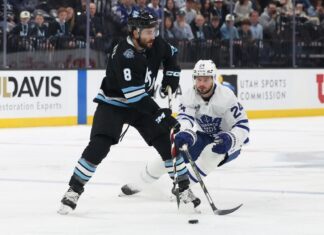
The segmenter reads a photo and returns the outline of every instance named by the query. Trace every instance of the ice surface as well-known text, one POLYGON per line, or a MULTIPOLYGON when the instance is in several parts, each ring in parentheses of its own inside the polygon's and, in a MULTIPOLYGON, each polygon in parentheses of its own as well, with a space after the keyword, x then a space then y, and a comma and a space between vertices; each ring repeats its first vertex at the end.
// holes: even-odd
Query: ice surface
POLYGON ((65 216, 57 214, 61 197, 67 189, 67 184, 76 163, 88 141, 90 126, 42 128, 0 129, 0 234, 141 234, 163 235, 178 234, 272 234, 324 234, 324 117, 308 118, 250 120, 251 129, 250 144, 246 146, 238 159, 220 168, 205 178, 205 182, 217 207, 228 208, 244 203, 243 207, 235 213, 225 216, 217 216, 213 214, 199 186, 195 185, 192 190, 202 199, 202 215, 177 211, 176 203, 169 200, 171 183, 167 177, 163 177, 144 192, 131 197, 118 197, 120 187, 138 174, 147 161, 158 156, 154 149, 147 147, 134 130, 130 129, 121 143, 113 147, 109 155, 102 163, 81 197, 77 208, 72 214, 65 216), (199 219, 199 224, 189 224, 188 219, 199 219))

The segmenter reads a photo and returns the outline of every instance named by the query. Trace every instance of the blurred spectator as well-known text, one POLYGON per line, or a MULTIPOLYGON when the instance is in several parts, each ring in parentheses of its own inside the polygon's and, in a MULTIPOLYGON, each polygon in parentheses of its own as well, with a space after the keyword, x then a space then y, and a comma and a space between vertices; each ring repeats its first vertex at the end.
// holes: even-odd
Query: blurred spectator
MULTIPOLYGON (((90 36, 93 40, 95 38, 102 37, 103 35, 103 28, 101 20, 101 18, 96 15, 96 6, 94 3, 90 3, 89 7, 90 11, 90 36)), ((80 37, 84 39, 86 36, 86 35, 87 16, 85 13, 83 14, 77 18, 77 22, 75 31, 74 32, 75 36, 76 36, 80 37)))
POLYGON ((147 6, 147 0, 136 0, 136 6, 138 11, 143 10, 148 11, 148 12, 152 13, 152 9, 147 6))
POLYGON ((176 17, 177 8, 175 6, 174 0, 167 0, 166 3, 164 10, 164 13, 166 17, 167 15, 172 17, 174 20, 176 17))
POLYGON ((268 6, 269 2, 274 1, 272 0, 260 0, 259 3, 261 8, 260 9, 259 13, 261 14, 266 7, 268 6))
POLYGON ((14 27, 9 35, 8 40, 9 38, 9 47, 13 49, 14 51, 29 50, 33 50, 33 43, 29 40, 31 35, 33 24, 30 23, 30 12, 28 11, 22 11, 20 14, 20 22, 14 27))
POLYGON ((162 18, 162 14, 163 8, 159 5, 160 1, 161 0, 151 0, 151 3, 148 4, 148 7, 152 9, 153 13, 160 21, 162 18))
POLYGON ((173 31, 173 18, 170 16, 166 15, 164 19, 164 38, 168 40, 169 39, 175 39, 175 35, 173 31))
POLYGON ((236 16, 236 22, 239 22, 249 17, 249 15, 253 10, 252 6, 252 2, 249 0, 238 0, 235 4, 234 11, 233 11, 236 16))
POLYGON ((249 19, 244 19, 241 21, 241 25, 238 30, 239 36, 241 40, 240 44, 241 43, 239 48, 236 48, 236 53, 240 58, 241 56, 240 63, 241 65, 246 66, 253 66, 253 62, 254 64, 257 54, 257 48, 255 45, 250 28, 251 23, 249 19))
MULTIPOLYGON (((6 30, 7 32, 11 32, 14 27, 16 26, 15 19, 15 13, 13 5, 12 5, 9 0, 7 3, 7 26, 6 30)), ((5 2, 1 1, 0 8, 0 26, 1 30, 2 30, 4 22, 3 12, 4 8, 4 3, 5 2)))
POLYGON ((186 0, 174 0, 176 8, 179 9, 180 9, 184 8, 186 4, 186 0))
POLYGON ((226 6, 223 2, 223 0, 215 0, 214 2, 214 6, 212 10, 212 15, 217 16, 218 16, 220 20, 220 24, 222 25, 225 21, 225 18, 228 13, 227 7, 226 6))
POLYGON ((226 14, 225 22, 221 27, 220 32, 221 30, 221 39, 225 40, 229 40, 230 38, 235 39, 239 39, 238 31, 236 27, 234 25, 235 18, 233 15, 229 14, 227 16, 226 14))
POLYGON ((324 1, 320 0, 318 0, 316 6, 316 15, 319 19, 321 25, 324 24, 324 1))
POLYGON ((310 1, 311 0, 296 0, 295 2, 297 6, 297 4, 301 4, 303 5, 303 9, 304 9, 308 16, 313 17, 317 16, 316 15, 315 7, 314 6, 310 1))
POLYGON ((38 0, 8 0, 7 2, 13 5, 16 10, 17 8, 18 12, 24 11, 28 11, 31 12, 36 9, 40 1, 38 0))
POLYGON ((238 30, 239 37, 242 41, 247 42, 252 42, 253 39, 251 30, 250 29, 251 23, 249 19, 244 19, 241 21, 241 25, 239 29, 238 30))
POLYGON ((291 16, 293 13, 293 7, 292 0, 279 0, 279 6, 280 4, 279 11, 281 14, 282 15, 287 16, 291 16))
MULTIPOLYGON (((86 4, 86 0, 80 1, 82 0, 47 0, 46 3, 48 7, 48 8, 53 9, 58 9, 62 7, 66 8, 67 7, 71 7, 75 9, 75 10, 79 9, 81 5, 85 5, 86 4)), ((91 0, 90 0, 90 2, 94 2, 91 0)))
POLYGON ((252 33, 252 38, 255 40, 262 40, 263 38, 263 28, 261 24, 259 22, 259 13, 256 11, 252 11, 250 15, 250 19, 251 25, 250 29, 252 33))
POLYGON ((42 14, 38 13, 35 17, 34 22, 35 20, 35 25, 32 29, 31 32, 31 36, 35 37, 36 38, 47 39, 49 36, 48 29, 47 25, 44 24, 44 16, 42 14))
POLYGON ((135 10, 136 12, 136 6, 134 0, 121 0, 117 5, 117 6, 113 8, 113 12, 116 17, 117 15, 117 21, 121 26, 126 27, 128 18, 135 10))
POLYGON ((186 5, 185 7, 180 10, 182 10, 186 13, 185 18, 186 22, 189 24, 191 24, 195 18, 197 14, 196 10, 194 10, 194 4, 195 4, 194 0, 186 0, 186 5))
POLYGON ((98 15, 97 17, 97 9, 96 4, 92 3, 91 2, 89 6, 90 14, 90 36, 93 37, 97 37, 95 38, 102 37, 103 35, 103 28, 102 24, 101 19, 98 15))
MULTIPOLYGON (((16 15, 17 9, 14 10, 14 5, 10 2, 12 1, 7 1, 7 15, 8 19, 10 17, 14 17, 15 13, 16 15)), ((3 21, 4 17, 3 18, 4 2, 5 1, 1 0, 0 3, 0 21, 3 21)))
POLYGON ((297 17, 300 17, 308 19, 309 18, 304 10, 304 5, 301 3, 297 3, 295 7, 295 13, 297 17))
POLYGON ((271 1, 268 5, 267 8, 264 9, 264 11, 261 15, 259 21, 260 19, 260 24, 262 25, 264 33, 264 36, 266 39, 273 38, 276 33, 277 26, 278 22, 277 23, 278 19, 277 19, 279 16, 277 10, 276 3, 271 1))
POLYGON ((43 14, 41 12, 37 12, 39 13, 36 13, 34 21, 35 21, 35 27, 32 28, 31 36, 33 41, 34 47, 37 50, 46 50, 55 48, 51 45, 48 39, 49 36, 48 29, 47 25, 43 22, 45 22, 43 14))
POLYGON ((191 28, 188 23, 187 24, 185 18, 186 12, 182 10, 179 10, 177 13, 176 21, 174 23, 174 34, 176 38, 176 39, 183 40, 190 40, 194 39, 194 37, 191 28))
POLYGON ((220 20, 218 16, 212 16, 208 27, 208 32, 207 39, 216 40, 220 40, 221 38, 221 34, 220 29, 221 25, 220 24, 220 20))
MULTIPOLYGON (((79 3, 78 4, 75 9, 76 9, 77 14, 76 15, 86 14, 86 8, 87 0, 74 0, 79 3)), ((93 2, 93 0, 89 1, 92 2, 93 2)))
POLYGON ((20 14, 20 22, 13 28, 11 33, 12 33, 13 36, 25 37, 29 37, 31 34, 31 30, 33 26, 30 22, 30 12, 28 11, 22 11, 20 14))
POLYGON ((192 33, 193 33, 195 39, 198 40, 206 40, 208 35, 208 29, 206 25, 205 24, 205 18, 201 15, 197 15, 195 19, 191 24, 192 33))
POLYGON ((67 22, 66 21, 67 16, 67 12, 66 8, 59 8, 58 11, 58 17, 57 21, 51 22, 49 25, 49 35, 54 36, 69 36, 70 34, 69 30, 69 26, 67 22))
POLYGON ((68 25, 68 29, 70 33, 74 32, 76 25, 75 26, 76 22, 76 18, 74 10, 72 7, 68 7, 66 8, 67 14, 67 16, 66 21, 68 25))
POLYGON ((251 0, 252 4, 252 9, 260 13, 262 12, 263 8, 261 7, 261 3, 259 2, 268 2, 264 0, 260 1, 262 0, 251 0))
POLYGON ((212 13, 212 7, 213 9, 212 5, 211 0, 202 0, 201 3, 201 7, 200 11, 201 13, 205 18, 206 22, 209 22, 210 21, 210 17, 212 13))

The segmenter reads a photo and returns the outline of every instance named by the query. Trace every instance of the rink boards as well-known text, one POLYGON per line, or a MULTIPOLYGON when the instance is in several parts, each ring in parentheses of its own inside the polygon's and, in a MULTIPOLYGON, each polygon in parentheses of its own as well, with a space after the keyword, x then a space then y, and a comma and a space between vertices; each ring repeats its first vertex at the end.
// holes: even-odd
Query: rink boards
MULTIPOLYGON (((88 124, 92 123, 93 114, 97 105, 92 101, 99 89, 102 79, 105 74, 105 70, 80 70, 50 71, 46 70, 32 71, 8 71, 0 71, 0 127, 20 127, 65 125, 88 124)), ((239 100, 248 112, 249 118, 261 118, 307 116, 324 115, 324 69, 282 69, 278 70, 264 69, 235 69, 231 70, 219 70, 219 80, 235 92, 239 100)), ((183 92, 192 87, 192 77, 191 70, 183 70, 181 74, 180 85, 174 100, 174 110, 176 114, 179 99, 183 92)), ((162 107, 167 107, 167 100, 160 91, 160 82, 163 76, 160 70, 155 89, 155 99, 162 107)))

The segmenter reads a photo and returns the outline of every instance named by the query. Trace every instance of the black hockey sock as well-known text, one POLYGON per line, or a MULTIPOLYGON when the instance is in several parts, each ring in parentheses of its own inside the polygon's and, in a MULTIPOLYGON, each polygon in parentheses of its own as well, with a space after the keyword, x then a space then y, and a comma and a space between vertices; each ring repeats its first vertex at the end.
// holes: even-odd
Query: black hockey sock
POLYGON ((84 184, 79 181, 78 178, 75 177, 75 175, 73 175, 70 180, 69 185, 72 189, 72 190, 76 192, 80 195, 83 193, 84 189, 84 184))
MULTIPOLYGON (((184 161, 183 157, 180 154, 176 159, 176 166, 177 184, 178 182, 180 192, 184 191, 184 190, 188 189, 190 183, 188 174, 188 170, 184 161)), ((174 171, 173 160, 166 160, 165 162, 165 166, 171 179, 174 179, 175 172, 174 171)))

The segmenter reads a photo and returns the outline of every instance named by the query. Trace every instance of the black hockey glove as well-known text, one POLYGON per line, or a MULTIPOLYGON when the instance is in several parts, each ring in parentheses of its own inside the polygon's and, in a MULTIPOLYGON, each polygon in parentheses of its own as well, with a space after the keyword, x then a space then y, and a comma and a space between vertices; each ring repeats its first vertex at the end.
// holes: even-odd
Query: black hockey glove
POLYGON ((170 109, 166 108, 161 108, 163 109, 159 109, 153 116, 154 121, 163 128, 170 130, 173 128, 175 134, 176 133, 180 130, 180 123, 173 117, 172 116, 172 112, 170 109))
POLYGON ((163 93, 167 96, 168 94, 167 87, 170 86, 172 90, 172 93, 175 93, 178 87, 179 83, 179 77, 168 76, 164 76, 163 80, 162 81, 162 85, 161 89, 162 93, 163 93))

